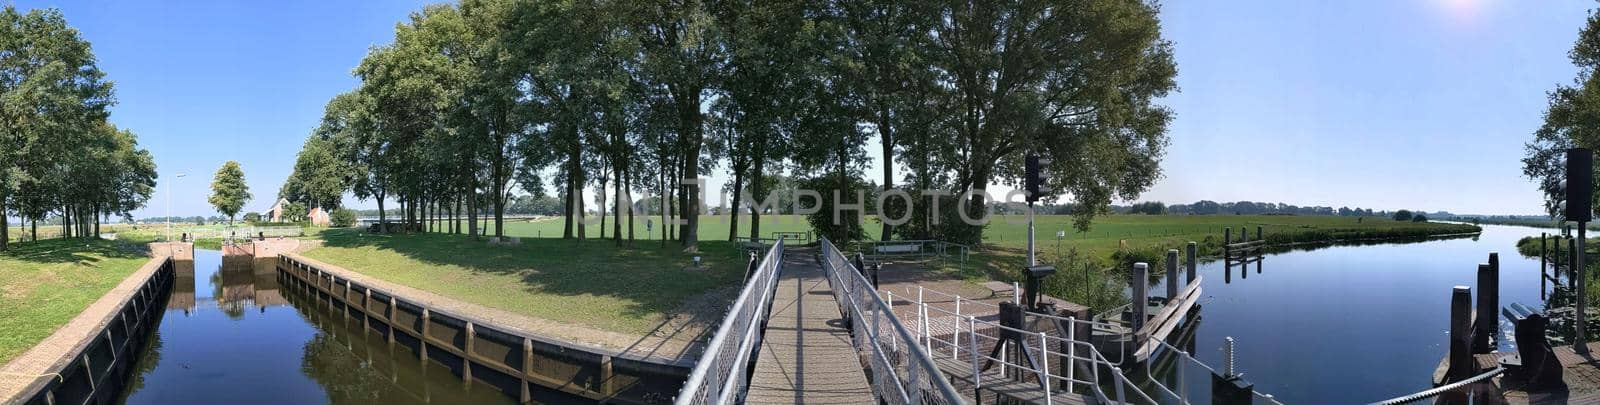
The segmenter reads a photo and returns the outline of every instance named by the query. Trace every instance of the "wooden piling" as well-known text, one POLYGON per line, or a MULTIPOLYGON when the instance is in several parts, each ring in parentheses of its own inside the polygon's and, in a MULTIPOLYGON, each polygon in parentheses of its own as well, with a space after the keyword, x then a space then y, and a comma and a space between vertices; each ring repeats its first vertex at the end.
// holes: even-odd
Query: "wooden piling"
POLYGON ((462 379, 463 383, 469 383, 472 379, 472 374, 471 359, 474 354, 474 350, 476 334, 474 324, 470 321, 465 324, 465 333, 464 356, 462 356, 462 379))
POLYGON ((425 364, 428 359, 427 349, 426 349, 431 314, 429 309, 425 307, 422 309, 421 324, 418 346, 419 359, 425 364))
POLYGON ((1258 225, 1256 228, 1256 233, 1258 240, 1264 240, 1265 238, 1263 230, 1263 226, 1258 225))
POLYGON ((1231 227, 1224 229, 1224 254, 1225 264, 1227 259, 1230 255, 1229 253, 1230 249, 1229 245, 1233 244, 1232 243, 1231 232, 1231 227))
POLYGON ((1197 275, 1197 264, 1196 260, 1197 254, 1197 242, 1191 241, 1186 244, 1187 246, 1185 262, 1187 269, 1185 285, 1193 283, 1197 275))
POLYGON ((1132 320, 1133 330, 1137 331, 1141 329, 1146 321, 1146 314, 1148 302, 1148 293, 1147 289, 1148 277, 1148 267, 1147 263, 1140 262, 1134 264, 1132 277, 1130 279, 1133 300, 1131 306, 1133 318, 1132 320))
POLYGON ((1166 297, 1170 300, 1176 300, 1179 289, 1178 265, 1177 261, 1178 257, 1178 249, 1169 249, 1166 258, 1167 263, 1166 268, 1166 297))
POLYGON ((1443 383, 1458 381, 1472 376, 1476 373, 1471 347, 1471 295, 1470 288, 1466 286, 1455 286, 1452 291, 1451 301, 1449 347, 1446 372, 1443 383))
POLYGON ((1477 280, 1478 292, 1476 310, 1476 316, 1474 320, 1473 353, 1478 354, 1491 353, 1495 348, 1491 339, 1498 329, 1498 278, 1494 268, 1489 262, 1478 265, 1478 276, 1477 280))

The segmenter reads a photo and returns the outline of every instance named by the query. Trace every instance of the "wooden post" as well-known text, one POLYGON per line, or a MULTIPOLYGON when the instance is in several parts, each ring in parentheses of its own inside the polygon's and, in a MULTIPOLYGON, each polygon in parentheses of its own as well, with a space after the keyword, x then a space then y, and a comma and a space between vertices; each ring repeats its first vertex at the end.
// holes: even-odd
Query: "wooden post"
POLYGON ((424 368, 428 359, 427 350, 426 352, 429 326, 431 318, 431 314, 428 308, 422 307, 422 325, 420 329, 420 334, 418 350, 420 360, 424 363, 424 368))
POLYGON ((1178 271, 1178 249, 1169 249, 1166 258, 1167 263, 1166 268, 1167 273, 1166 278, 1166 285, 1167 297, 1169 301, 1168 305, 1172 305, 1172 300, 1176 300, 1179 290, 1178 286, 1179 282, 1178 271))
POLYGON ((1148 297, 1147 285, 1148 277, 1148 267, 1147 263, 1140 262, 1134 264, 1132 276, 1130 280, 1133 301, 1132 302, 1132 329, 1136 332, 1141 329, 1146 321, 1146 316, 1148 297))
POLYGON ((1193 283, 1197 275, 1197 264, 1196 260, 1197 254, 1197 244, 1194 240, 1187 243, 1187 246, 1185 262, 1187 269, 1186 280, 1185 285, 1193 283))
POLYGON ((523 360, 521 369, 522 374, 519 378, 521 389, 521 403, 529 403, 531 400, 531 391, 528 385, 528 378, 533 375, 533 347, 531 338, 524 337, 523 342, 523 360))
POLYGON ((1230 245, 1232 244, 1231 233, 1231 227, 1224 229, 1224 256, 1225 268, 1230 255, 1230 245))
POLYGON ((1447 371, 1443 383, 1458 381, 1472 376, 1476 373, 1471 347, 1471 295, 1470 288, 1466 286, 1455 286, 1452 291, 1451 302, 1451 312, 1448 359, 1447 371))
POLYGON ((1263 230, 1263 226, 1259 225, 1258 225, 1256 229, 1257 233, 1256 233, 1258 240, 1263 240, 1264 242, 1265 236, 1263 230))
POLYGON ((601 365, 601 394, 609 398, 615 395, 613 360, 612 356, 608 355, 603 355, 601 365))
POLYGON ((389 296, 389 314, 384 314, 384 320, 389 323, 389 347, 395 347, 395 328, 400 327, 400 325, 395 325, 395 316, 400 310, 400 306, 397 306, 398 300, 393 296, 389 296))
POLYGON ((1476 311, 1476 316, 1473 322, 1475 327, 1472 346, 1474 355, 1493 352, 1495 348, 1491 338, 1498 329, 1498 323, 1497 298, 1498 294, 1496 273, 1491 264, 1483 263, 1478 266, 1478 291, 1476 311))
POLYGON ((463 363, 462 366, 463 369, 462 378, 463 383, 470 382, 472 378, 471 359, 473 355, 475 336, 475 328, 473 323, 468 321, 465 327, 465 346, 462 358, 463 363))

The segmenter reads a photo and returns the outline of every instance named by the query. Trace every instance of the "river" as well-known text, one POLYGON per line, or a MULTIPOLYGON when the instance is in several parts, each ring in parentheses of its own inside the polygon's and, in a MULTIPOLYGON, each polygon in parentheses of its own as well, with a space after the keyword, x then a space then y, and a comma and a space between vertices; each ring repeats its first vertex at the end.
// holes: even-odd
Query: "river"
MULTIPOLYGON (((1547 231, 1535 228, 1485 225, 1480 236, 1412 242, 1316 247, 1267 254, 1259 264, 1249 264, 1245 275, 1236 263, 1226 275, 1222 261, 1201 264, 1203 296, 1194 354, 1210 366, 1221 368, 1223 361, 1222 345, 1225 337, 1235 338, 1237 369, 1258 391, 1271 394, 1286 403, 1368 403, 1432 388, 1430 377, 1447 351, 1451 289, 1458 284, 1476 289, 1477 264, 1487 262, 1489 252, 1500 252, 1500 305, 1516 302, 1542 309, 1538 258, 1524 258, 1515 251, 1517 239, 1547 231)), ((1203 374, 1189 373, 1191 385, 1210 386, 1203 374)), ((1510 336, 1510 324, 1502 320, 1503 335, 1510 336)), ((1158 294, 1166 289, 1160 282, 1150 289, 1158 294)), ((1502 350, 1510 349, 1509 339, 1503 339, 1502 350)))

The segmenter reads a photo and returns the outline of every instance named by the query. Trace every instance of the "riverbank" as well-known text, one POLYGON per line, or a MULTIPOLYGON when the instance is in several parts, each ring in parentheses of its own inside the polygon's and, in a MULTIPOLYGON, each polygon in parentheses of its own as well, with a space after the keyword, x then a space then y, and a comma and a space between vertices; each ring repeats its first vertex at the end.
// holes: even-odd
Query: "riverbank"
POLYGON ((676 361, 695 355, 687 350, 713 329, 738 289, 746 264, 744 255, 729 242, 703 241, 700 267, 675 244, 639 241, 629 247, 599 240, 523 239, 518 246, 495 246, 460 235, 434 234, 378 235, 352 230, 324 231, 324 245, 304 252, 300 255, 392 284, 517 315, 528 320, 526 327, 560 340, 588 343, 613 350, 643 353, 676 361))
POLYGON ((114 241, 75 239, 56 239, 14 244, 0 255, 0 294, 0 345, 0 364, 6 364, 56 331, 125 280, 149 260, 148 249, 138 245, 114 241))

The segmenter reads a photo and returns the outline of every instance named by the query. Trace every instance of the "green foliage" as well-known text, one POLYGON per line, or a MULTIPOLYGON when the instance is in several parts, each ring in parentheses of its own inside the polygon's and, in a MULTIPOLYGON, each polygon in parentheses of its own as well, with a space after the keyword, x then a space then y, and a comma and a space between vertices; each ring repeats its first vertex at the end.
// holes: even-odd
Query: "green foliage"
POLYGON ((1396 221, 1411 221, 1415 215, 1411 211, 1402 209, 1397 211, 1392 215, 1392 219, 1396 221))
POLYGON ((334 211, 331 215, 330 221, 332 226, 337 227, 349 227, 354 226, 357 220, 356 214, 353 210, 340 208, 334 211))
MULTIPOLYGON (((1600 114, 1600 13, 1591 12, 1568 56, 1577 69, 1577 77, 1569 84, 1561 84, 1547 93, 1548 105, 1543 117, 1544 123, 1533 133, 1533 139, 1525 145, 1525 155, 1522 161, 1524 175, 1537 183, 1544 196, 1546 212, 1552 217, 1563 216, 1559 203, 1565 199, 1564 183, 1566 176, 1564 151, 1569 148, 1580 147, 1600 150, 1600 121, 1594 118, 1600 114)), ((1597 197, 1600 193, 1591 193, 1597 197)))
POLYGON ((287 222, 298 222, 305 221, 308 214, 308 209, 306 205, 298 202, 293 202, 283 207, 283 219, 287 222))
POLYGON ((1161 215, 1166 213, 1167 209, 1166 205, 1161 202, 1142 202, 1134 204, 1130 207, 1130 213, 1153 215, 1161 215))
POLYGON ((244 178, 244 174, 239 164, 234 161, 227 161, 215 174, 211 183, 212 194, 207 201, 220 213, 228 217, 230 225, 235 215, 241 210, 244 204, 252 198, 244 178))
POLYGON ((1411 222, 1428 222, 1428 217, 1424 214, 1418 213, 1411 217, 1411 222))
POLYGON ((248 224, 253 225, 261 221, 261 213, 252 212, 251 213, 247 213, 243 216, 243 220, 248 224))
POLYGON ((814 196, 806 196, 797 203, 803 207, 817 206, 817 211, 807 216, 807 220, 818 235, 826 237, 836 243, 846 243, 862 239, 866 235, 862 226, 862 210, 866 206, 864 194, 872 189, 857 177, 844 177, 828 175, 800 181, 801 189, 814 190, 822 193, 820 200, 814 196), (836 204, 856 205, 856 209, 836 210, 836 204))

